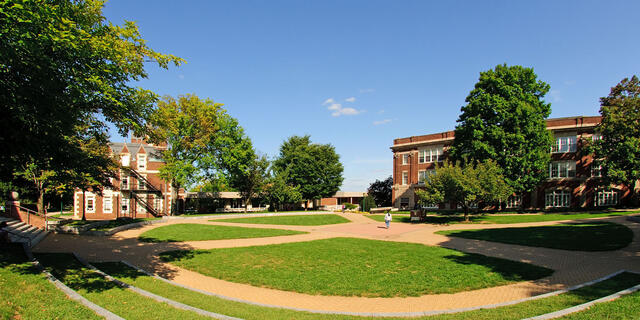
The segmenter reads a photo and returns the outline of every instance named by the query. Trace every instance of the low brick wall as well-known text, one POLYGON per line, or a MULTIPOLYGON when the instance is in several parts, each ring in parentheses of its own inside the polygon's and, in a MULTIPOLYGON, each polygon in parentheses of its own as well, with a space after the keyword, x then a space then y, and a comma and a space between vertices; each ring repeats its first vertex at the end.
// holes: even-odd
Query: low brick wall
POLYGON ((17 205, 8 203, 7 208, 6 214, 7 216, 18 220, 41 229, 45 229, 45 219, 40 216, 35 214, 31 214, 24 210, 21 210, 18 203, 17 205))

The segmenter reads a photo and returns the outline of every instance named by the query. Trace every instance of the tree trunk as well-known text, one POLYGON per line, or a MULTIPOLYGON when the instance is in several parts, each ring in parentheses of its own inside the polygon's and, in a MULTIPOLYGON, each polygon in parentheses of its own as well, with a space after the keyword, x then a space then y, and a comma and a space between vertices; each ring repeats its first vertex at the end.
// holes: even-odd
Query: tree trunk
POLYGON ((468 222, 469 221, 469 217, 468 216, 469 210, 468 206, 464 206, 464 218, 465 222, 468 222))
POLYGON ((247 213, 248 211, 248 204, 250 200, 250 198, 248 198, 244 200, 244 213, 247 213))
POLYGON ((172 190, 171 194, 172 200, 171 211, 170 215, 176 215, 178 210, 178 197, 179 185, 174 181, 172 181, 172 190))
POLYGON ((85 196, 86 198, 85 190, 83 190, 83 197, 82 202, 83 200, 82 207, 82 219, 80 220, 85 221, 86 221, 85 210, 85 202, 86 204, 85 196))
POLYGON ((305 200, 305 211, 309 210, 308 209, 308 200, 305 200))
POLYGON ((39 187, 38 190, 39 196, 38 194, 37 209, 39 214, 43 215, 45 214, 44 209, 44 189, 41 187, 39 187))

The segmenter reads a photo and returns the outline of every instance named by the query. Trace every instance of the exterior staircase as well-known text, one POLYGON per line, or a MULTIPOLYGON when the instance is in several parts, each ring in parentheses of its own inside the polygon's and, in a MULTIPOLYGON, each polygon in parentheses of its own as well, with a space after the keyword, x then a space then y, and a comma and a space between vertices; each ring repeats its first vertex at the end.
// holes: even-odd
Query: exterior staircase
POLYGON ((48 232, 15 219, 6 217, 0 216, 0 222, 7 221, 7 227, 3 228, 3 231, 7 231, 9 236, 10 241, 14 243, 24 243, 30 248, 34 246, 47 236, 48 232))

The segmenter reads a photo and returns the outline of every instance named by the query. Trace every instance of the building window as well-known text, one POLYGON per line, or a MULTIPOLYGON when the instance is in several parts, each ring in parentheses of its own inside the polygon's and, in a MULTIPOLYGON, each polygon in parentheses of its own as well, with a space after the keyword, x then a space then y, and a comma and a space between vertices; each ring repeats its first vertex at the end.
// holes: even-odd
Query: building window
POLYGON ((85 208, 87 213, 95 213, 95 196, 93 195, 86 195, 85 204, 85 208))
POLYGON ((163 199, 161 198, 154 198, 153 202, 154 204, 153 206, 156 211, 158 212, 162 212, 163 210, 163 199))
POLYGON ((422 170, 418 171, 418 184, 423 184, 428 180, 431 175, 435 174, 435 170, 422 170))
POLYGON ((147 158, 145 154, 138 154, 137 157, 137 162, 138 170, 146 170, 147 164, 146 165, 146 160, 147 158))
POLYGON ((549 178, 561 178, 576 177, 576 161, 557 161, 549 163, 549 178))
POLYGON ((402 157, 402 165, 406 165, 409 164, 409 154, 403 154, 402 157))
POLYGON ((124 213, 128 213, 129 211, 129 198, 123 197, 121 200, 121 212, 124 213))
POLYGON ((121 162, 123 167, 129 167, 130 165, 130 155, 128 154, 125 154, 121 155, 121 162))
POLYGON ((594 165, 592 162, 591 169, 591 177, 602 177, 602 166, 598 165, 594 165))
POLYGON ((111 196, 109 196, 103 198, 103 213, 112 213, 113 207, 113 201, 111 196))
POLYGON ((571 199, 571 192, 564 190, 554 190, 550 191, 547 191, 545 195, 545 207, 550 208, 555 208, 570 207, 571 199))
POLYGON ((606 191, 602 190, 604 191, 598 191, 595 196, 595 205, 598 206, 613 206, 618 204, 618 192, 615 190, 610 190, 606 191))
POLYGON ((444 160, 443 155, 443 147, 439 146, 441 147, 433 147, 425 149, 419 150, 418 154, 419 156, 419 163, 439 162, 444 160))
POLYGON ((576 135, 568 135, 566 136, 556 136, 554 145, 552 145, 551 152, 554 153, 558 153, 575 152, 577 148, 577 142, 576 135))
POLYGON ((403 171, 402 174, 402 185, 407 185, 408 183, 408 173, 407 171, 403 171))
POLYGON ((400 206, 401 208, 405 208, 409 207, 409 198, 407 197, 404 197, 400 198, 400 206))
POLYGON ((511 209, 516 208, 520 208, 522 204, 522 199, 521 195, 513 195, 509 197, 508 196, 506 203, 506 208, 511 209))
POLYGON ((129 188, 129 177, 127 173, 123 171, 120 172, 121 186, 121 190, 128 190, 129 188))
POLYGON ((136 211, 139 213, 144 213, 147 211, 146 208, 145 202, 148 199, 140 197, 136 203, 136 211))
POLYGON ((141 174, 139 178, 138 179, 138 190, 145 190, 146 188, 146 174, 141 174))
POLYGON ((592 136, 592 141, 597 141, 602 139, 602 134, 600 133, 594 133, 592 136))

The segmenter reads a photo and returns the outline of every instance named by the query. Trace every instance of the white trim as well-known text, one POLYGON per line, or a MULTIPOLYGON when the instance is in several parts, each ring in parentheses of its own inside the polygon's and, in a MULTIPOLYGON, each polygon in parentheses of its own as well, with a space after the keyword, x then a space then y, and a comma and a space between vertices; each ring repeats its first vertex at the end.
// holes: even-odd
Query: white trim
POLYGON ((97 204, 96 203, 96 199, 95 194, 94 194, 90 192, 86 192, 84 200, 85 204, 85 212, 88 213, 95 213, 97 204), (89 206, 89 200, 93 201, 92 202, 92 207, 89 206))
POLYGON ((113 197, 111 196, 105 196, 107 197, 103 197, 103 205, 102 209, 103 213, 113 213, 113 197), (108 201, 110 202, 110 206, 108 208, 107 204, 107 200, 108 201), (109 208, 109 210, 106 209, 109 208))

